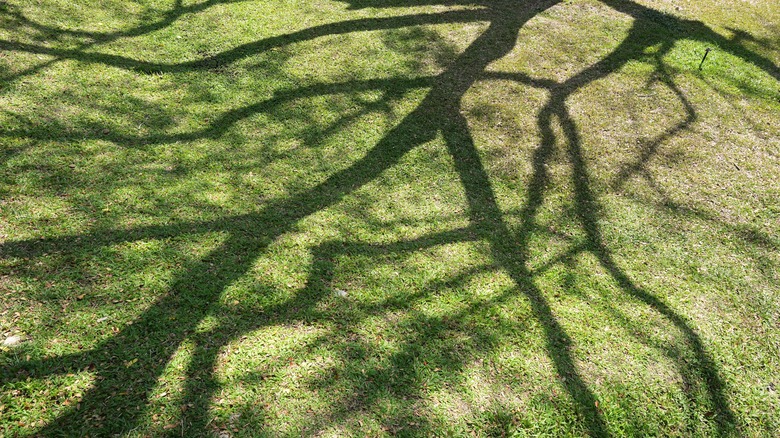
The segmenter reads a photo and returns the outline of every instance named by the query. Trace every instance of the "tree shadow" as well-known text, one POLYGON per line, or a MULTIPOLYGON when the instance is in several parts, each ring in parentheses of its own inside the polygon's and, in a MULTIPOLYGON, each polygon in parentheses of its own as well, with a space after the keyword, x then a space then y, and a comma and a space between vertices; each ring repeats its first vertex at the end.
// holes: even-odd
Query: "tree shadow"
MULTIPOLYGON (((78 53, 85 54, 90 48, 122 39, 138 37, 145 35, 167 28, 175 22, 185 16, 199 13, 217 5, 243 2, 248 0, 209 0, 184 6, 182 0, 176 0, 172 8, 162 13, 162 17, 158 19, 142 19, 143 24, 124 30, 120 30, 109 32, 98 32, 77 30, 40 23, 28 17, 14 7, 4 3, 0 3, 0 21, 6 29, 18 32, 29 31, 34 32, 34 38, 38 41, 75 39, 82 42, 74 49, 63 53, 78 53)), ((45 69, 69 57, 56 55, 54 59, 44 62, 20 72, 9 75, 0 79, 0 90, 7 84, 45 69)), ((0 47, 13 50, 14 42, 7 41, 0 43, 0 47)), ((40 44, 39 48, 45 50, 46 46, 40 44)), ((69 59, 81 59, 78 57, 69 59)))
MULTIPOLYGON (((642 49, 661 43, 661 55, 680 37, 716 42, 779 80, 778 68, 766 59, 718 35, 699 22, 681 20, 630 2, 604 0, 605 4, 635 19, 627 36, 610 54, 564 82, 534 79, 521 72, 487 73, 486 68, 516 47, 519 30, 537 14, 558 4, 558 0, 482 2, 480 9, 353 20, 318 26, 281 36, 260 40, 199 60, 178 64, 151 63, 78 49, 59 49, 22 42, 0 41, 0 48, 146 72, 177 72, 222 66, 275 47, 329 35, 429 24, 487 22, 489 26, 436 77, 382 79, 314 85, 281 92, 269 99, 220 114, 208 128, 190 133, 141 137, 110 134, 107 139, 124 146, 222 137, 236 122, 291 100, 361 90, 430 88, 424 99, 361 158, 310 189, 266 203, 256 212, 207 221, 95 232, 91 234, 0 243, 0 256, 33 258, 54 252, 70 253, 89 246, 212 232, 226 233, 225 239, 209 254, 182 267, 167 293, 117 334, 86 352, 41 359, 23 360, 0 368, 2 384, 89 369, 96 376, 94 385, 85 393, 79 407, 68 410, 34 434, 48 435, 88 433, 104 435, 130 432, 136 427, 167 364, 186 339, 194 339, 195 346, 186 371, 184 402, 190 408, 182 414, 181 432, 207 429, 211 401, 217 386, 213 377, 218 351, 230 341, 260 327, 296 321, 297 315, 314 308, 328 291, 334 256, 378 250, 358 242, 330 242, 316 247, 307 285, 287 302, 264 309, 263 315, 236 314, 237 325, 194 336, 197 326, 212 313, 225 289, 247 274, 273 241, 289 232, 302 220, 335 204, 395 166, 410 151, 442 134, 466 197, 470 225, 466 228, 380 248, 386 252, 413 252, 429 246, 468 240, 487 241, 496 267, 509 275, 516 287, 496 300, 518 293, 525 297, 543 332, 547 353, 588 435, 609 435, 609 426, 569 347, 573 342, 534 278, 541 271, 530 268, 529 239, 537 229, 536 221, 550 178, 546 169, 558 142, 553 126, 555 120, 561 125, 566 156, 572 171, 572 185, 577 219, 586 243, 573 247, 562 260, 586 251, 594 256, 624 293, 656 312, 679 330, 696 360, 694 364, 677 363, 693 393, 705 393, 707 401, 690 396, 691 405, 705 404, 713 410, 718 434, 732 434, 738 427, 716 365, 694 328, 666 303, 634 282, 615 260, 600 231, 600 204, 593 190, 579 130, 566 104, 574 92, 615 72, 642 53, 642 49), (534 153, 526 203, 516 230, 508 225, 461 108, 463 96, 476 82, 494 79, 511 80, 549 91, 549 98, 536 117, 541 141, 534 153), (124 346, 131 344, 149 353, 136 358, 124 346), (660 24, 678 29, 668 35, 652 28, 660 24)), ((391 359, 387 370, 374 370, 375 380, 394 372, 402 378, 390 391, 397 396, 418 393, 409 358, 422 354, 417 349, 445 329, 442 321, 427 321, 428 328, 414 335, 391 359)), ((660 81, 676 95, 685 108, 685 120, 646 144, 636 160, 623 166, 614 184, 618 185, 641 170, 662 143, 696 122, 695 110, 664 69, 660 54, 656 66, 660 81)), ((180 4, 162 21, 114 34, 95 35, 76 31, 76 36, 92 38, 97 43, 159 30, 181 16, 221 2, 209 1, 185 8, 180 4)), ((341 421, 353 410, 375 403, 382 388, 370 385, 351 399, 339 401, 323 420, 313 420, 310 427, 321 427, 323 421, 341 421)), ((446 371, 458 374, 466 359, 444 351, 439 362, 446 371)), ((419 2, 355 2, 350 7, 400 7, 424 4, 419 2)), ((41 130, 0 131, 2 137, 35 139, 41 130)), ((16 13, 17 22, 47 33, 71 32, 39 25, 16 13)), ((408 306, 415 296, 402 303, 383 303, 365 312, 382 313, 396 306, 408 306)), ((455 320, 496 303, 489 300, 450 317, 455 320)), ((351 377, 360 374, 353 368, 346 371, 351 377)), ((338 131, 346 120, 331 126, 338 131)))

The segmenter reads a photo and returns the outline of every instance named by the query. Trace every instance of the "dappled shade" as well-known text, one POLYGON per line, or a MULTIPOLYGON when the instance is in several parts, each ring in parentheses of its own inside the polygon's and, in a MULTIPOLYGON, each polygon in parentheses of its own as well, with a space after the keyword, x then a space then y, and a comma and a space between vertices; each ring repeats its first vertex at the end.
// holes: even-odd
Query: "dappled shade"
MULTIPOLYGON (((285 84, 260 98, 249 97, 226 110, 206 115, 202 126, 178 128, 174 109, 134 107, 137 112, 155 113, 158 125, 141 132, 90 125, 63 126, 55 119, 47 126, 23 122, 0 126, 0 139, 15 140, 14 148, 3 148, 3 163, 36 147, 36 142, 98 141, 144 151, 159 145, 206 141, 230 136, 236 127, 262 116, 279 117, 282 125, 310 116, 315 124, 317 115, 290 110, 290 105, 324 97, 378 93, 345 110, 343 118, 304 134, 304 147, 311 148, 371 114, 392 114, 406 95, 423 90, 418 99, 390 120, 378 140, 357 157, 323 169, 300 190, 257 200, 256 210, 216 215, 205 206, 202 220, 177 221, 173 210, 166 221, 118 227, 105 226, 40 238, 4 239, 0 245, 4 275, 36 275, 36 261, 54 257, 81 261, 101 257, 102 248, 148 241, 169 241, 175 249, 179 236, 210 236, 209 250, 190 259, 172 253, 176 266, 164 292, 129 323, 83 351, 25 357, 4 351, 0 369, 3 388, 25 381, 83 372, 93 376, 78 405, 60 411, 53 420, 24 432, 45 435, 89 433, 99 435, 130 433, 140 426, 161 378, 177 366, 184 383, 176 427, 188 432, 210 428, 211 411, 222 386, 215 375, 226 347, 267 328, 309 325, 317 332, 295 348, 306 359, 315 361, 322 344, 344 356, 343 367, 310 383, 312 390, 350 394, 303 421, 310 430, 324 430, 390 398, 412 404, 425 393, 418 364, 425 363, 445 374, 447 384, 462 383, 471 364, 500 343, 492 337, 536 329, 553 371, 577 419, 570 420, 572 433, 602 436, 613 433, 574 345, 577 341, 537 279, 554 265, 570 266, 577 257, 587 254, 623 295, 659 320, 677 338, 665 353, 675 366, 687 396, 686 428, 727 435, 739 429, 719 366, 690 320, 658 294, 632 279, 604 235, 600 192, 604 183, 595 184, 580 125, 588 121, 572 113, 571 96, 639 59, 652 65, 654 78, 676 100, 681 118, 644 142, 631 159, 620 162, 608 186, 616 191, 635 178, 649 178, 647 167, 666 141, 689 129, 699 119, 696 109, 663 60, 681 39, 705 42, 752 64, 778 81, 780 69, 769 59, 695 21, 684 20, 630 1, 606 0, 602 3, 632 20, 623 40, 597 61, 562 80, 535 77, 524 71, 504 71, 497 63, 526 42, 520 36, 525 25, 560 2, 556 0, 459 2, 413 1, 348 1, 350 12, 370 8, 396 8, 396 15, 367 16, 314 25, 245 43, 183 62, 150 61, 101 46, 167 29, 183 17, 236 2, 211 0, 174 7, 161 18, 112 34, 41 24, 5 3, 1 12, 4 25, 15 25, 21 34, 39 32, 58 44, 0 39, 0 49, 15 54, 46 55, 45 61, 21 71, 0 71, 3 93, 61 61, 111 67, 139 75, 229 74, 230 67, 260 54, 294 51, 296 44, 337 35, 454 24, 482 26, 466 48, 449 54, 437 73, 404 74, 290 85, 268 66, 258 66, 254 72, 285 84), (235 285, 254 277, 258 296, 278 297, 277 286, 264 281, 254 270, 277 242, 300 232, 302 226, 403 166, 409 155, 440 139, 446 147, 445 169, 462 186, 465 222, 442 217, 427 226, 430 232, 379 242, 339 232, 308 245, 308 273, 291 295, 256 306, 247 303, 225 306, 223 296, 235 285), (535 89, 544 97, 538 112, 513 116, 535 120, 539 140, 531 154, 530 172, 522 185, 523 206, 517 211, 505 211, 463 102, 476 85, 502 82, 535 89), (484 245, 492 263, 452 269, 444 278, 382 299, 334 299, 332 289, 340 264, 355 264, 366 272, 408 262, 414 254, 463 244, 484 245), (507 276, 510 286, 485 299, 475 296, 444 318, 418 310, 404 323, 413 329, 390 351, 378 351, 354 335, 362 321, 392 317, 448 291, 468 290, 471 279, 487 272, 507 276), (568 168, 572 223, 577 237, 540 225, 539 213, 551 189, 551 167, 561 160, 568 168), (492 318, 490 310, 519 299, 529 307, 532 322, 505 321, 513 329, 466 323, 477 314, 492 318), (546 267, 533 258, 534 236, 545 235, 561 245, 551 249, 546 267), (471 338, 465 351, 448 344, 449 339, 471 338), (183 364, 173 362, 185 344, 189 353, 183 364), (383 367, 372 367, 366 357, 381 355, 383 367), (439 7, 406 13, 404 8, 439 7)), ((423 434, 438 430, 440 424, 408 410, 385 415, 387 431, 403 423, 423 434)), ((229 157, 240 152, 229 149, 211 158, 236 176, 263 169, 229 157)), ((64 188, 76 183, 51 167, 37 170, 53 187, 64 188)), ((778 249, 774 238, 744 230, 731 230, 774 252, 778 249)), ((502 427, 519 427, 510 413, 496 411, 491 421, 502 427)), ((264 385, 273 377, 258 371, 242 385, 264 385)), ((240 414, 261 422, 265 401, 240 414)), ((171 174, 192 175, 200 170, 186 167, 159 170, 171 174)), ((387 222, 374 225, 392 234, 406 225, 387 222)), ((651 328, 636 327, 637 342, 654 344, 643 332, 651 328)), ((288 158, 282 153, 255 162, 282 163, 288 158)), ((631 319, 614 306, 615 318, 631 319)), ((706 219, 705 212, 682 212, 706 219)), ((276 357, 276 366, 284 366, 285 357, 276 357)))

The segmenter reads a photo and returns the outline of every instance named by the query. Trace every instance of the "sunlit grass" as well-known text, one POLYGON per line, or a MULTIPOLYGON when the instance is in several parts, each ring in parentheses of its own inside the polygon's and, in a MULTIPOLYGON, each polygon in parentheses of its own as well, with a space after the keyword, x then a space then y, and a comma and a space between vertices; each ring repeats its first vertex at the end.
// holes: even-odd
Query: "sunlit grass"
POLYGON ((780 47, 776 34, 780 11, 768 0, 725 8, 712 1, 504 1, 445 5, 422 2, 103 1, 86 4, 53 0, 29 2, 0 2, 0 342, 17 334, 24 342, 0 347, 0 435, 194 436, 543 435, 768 436, 780 427, 780 238, 780 47), (713 49, 699 70, 705 48, 713 49), (526 17, 514 32, 514 17, 526 17))

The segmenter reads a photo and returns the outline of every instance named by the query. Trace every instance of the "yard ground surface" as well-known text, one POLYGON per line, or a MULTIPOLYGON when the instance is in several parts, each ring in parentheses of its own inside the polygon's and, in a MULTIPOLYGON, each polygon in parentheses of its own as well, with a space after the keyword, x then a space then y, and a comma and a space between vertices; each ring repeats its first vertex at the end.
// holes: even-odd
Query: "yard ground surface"
POLYGON ((773 436, 780 430, 780 9, 776 0, 498 0, 494 1, 380 0, 0 0, 0 348, 0 436, 433 436, 773 436))

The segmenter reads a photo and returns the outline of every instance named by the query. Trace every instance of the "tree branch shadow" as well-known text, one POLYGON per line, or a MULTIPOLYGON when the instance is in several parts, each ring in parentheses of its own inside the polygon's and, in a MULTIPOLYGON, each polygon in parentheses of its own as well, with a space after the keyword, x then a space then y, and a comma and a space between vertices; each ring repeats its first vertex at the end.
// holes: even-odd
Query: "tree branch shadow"
MULTIPOLYGON (((179 72, 227 64, 276 47, 328 35, 429 24, 488 21, 489 27, 439 76, 410 79, 398 78, 317 85, 278 93, 274 98, 222 114, 207 130, 185 134, 144 138, 114 137, 115 143, 186 141, 223 136, 237 121, 289 100, 326 94, 364 90, 431 87, 424 100, 360 159, 309 190, 267 204, 257 212, 211 221, 98 232, 52 239, 0 242, 0 256, 7 258, 17 256, 34 257, 54 251, 73 251, 73 247, 121 242, 191 233, 222 231, 229 234, 225 241, 207 256, 186 266, 173 282, 169 291, 121 332, 88 352, 45 359, 29 360, 0 369, 1 384, 90 368, 96 375, 95 385, 86 393, 80 407, 69 410, 35 434, 52 435, 71 432, 107 434, 128 432, 137 425, 152 392, 172 355, 210 312, 222 293, 246 273, 273 241, 291 230, 300 221, 335 204, 395 166, 411 150, 442 134, 465 192, 470 223, 467 234, 457 231, 411 242, 396 242, 387 251, 415 251, 430 245, 457 241, 469 233, 489 243, 496 266, 508 273, 543 328, 546 349, 588 433, 595 436, 609 435, 608 425, 569 348, 573 342, 533 278, 539 273, 529 266, 529 239, 536 229, 536 218, 549 182, 546 166, 556 146, 553 120, 561 124, 573 181, 576 211, 587 242, 560 259, 564 261, 581 251, 591 252, 624 292, 661 315, 680 331, 696 359, 696 366, 684 368, 683 374, 702 389, 713 407, 719 435, 733 433, 737 425, 714 360, 690 323, 652 293, 637 285, 615 260, 601 235, 599 202, 593 191, 578 129, 565 103, 575 91, 618 70, 642 51, 637 49, 661 42, 667 51, 672 43, 642 29, 643 20, 658 21, 658 12, 630 2, 604 1, 608 6, 634 17, 636 22, 624 41, 608 56, 562 83, 533 79, 522 73, 484 73, 487 66, 513 50, 519 30, 538 13, 559 3, 553 0, 516 4, 509 2, 486 3, 485 9, 343 21, 253 42, 201 60, 174 65, 141 62, 120 56, 46 47, 11 41, 0 41, 0 48, 114 66, 144 72, 179 72), (533 170, 519 228, 513 231, 504 218, 465 117, 460 112, 462 97, 477 81, 505 78, 548 90, 551 96, 536 118, 541 141, 533 157, 533 170), (140 345, 150 353, 143 358, 129 357, 124 345, 140 345)), ((215 382, 194 385, 195 375, 211 379, 219 348, 237 336, 261 326, 293 320, 292 310, 312 307, 322 298, 329 276, 330 259, 340 252, 331 243, 317 248, 306 288, 292 299, 256 318, 246 315, 236 329, 209 332, 210 345, 196 344, 187 372, 184 401, 193 407, 184 414, 182 423, 194 430, 205 430, 215 382)), ((624 166, 614 183, 618 185, 643 169, 662 143, 696 121, 694 108, 666 74, 659 59, 657 66, 662 82, 676 94, 685 107, 686 119, 647 144, 635 161, 624 166)), ((700 23, 665 17, 704 40, 715 41, 780 80, 778 69, 769 60, 722 38, 700 23)), ((156 23, 114 35, 83 35, 99 41, 137 35, 157 30, 193 8, 156 23)), ((436 334, 434 329, 411 340, 393 361, 400 369, 415 343, 436 334)), ((35 138, 35 130, 0 133, 10 137, 35 138)), ((331 418, 344 418, 346 411, 334 409, 331 418)), ((397 389, 416 391, 408 384, 397 389)))

